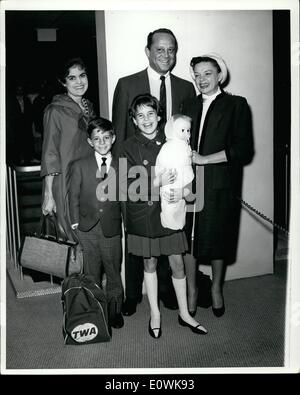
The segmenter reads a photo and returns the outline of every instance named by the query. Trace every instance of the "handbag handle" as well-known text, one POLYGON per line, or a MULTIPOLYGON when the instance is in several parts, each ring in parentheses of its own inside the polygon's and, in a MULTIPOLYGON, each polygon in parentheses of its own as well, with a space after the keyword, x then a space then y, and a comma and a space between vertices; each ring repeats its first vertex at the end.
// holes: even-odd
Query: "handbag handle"
POLYGON ((68 240, 65 232, 63 228, 59 225, 57 217, 55 213, 53 213, 52 216, 48 215, 42 215, 42 217, 40 223, 40 236, 44 236, 45 237, 49 232, 47 231, 46 224, 47 221, 51 223, 53 226, 55 234, 54 233, 55 239, 55 241, 58 243, 64 242, 68 242, 68 240), (64 239, 59 239, 59 230, 61 235, 62 233, 64 237, 64 239))
MULTIPOLYGON (((53 226, 55 234, 55 241, 58 243, 69 242, 68 238, 63 228, 59 223, 56 214, 53 212, 54 213, 50 216, 49 214, 45 216, 46 215, 42 215, 39 226, 40 232, 39 231, 40 236, 44 236, 44 238, 47 234, 46 223, 47 220, 50 221, 53 226), (59 239, 59 235, 63 235, 61 239, 59 239)), ((74 245, 79 245, 79 241, 77 237, 73 232, 74 245)))
POLYGON ((60 242, 58 236, 57 223, 56 219, 53 221, 50 215, 42 215, 40 220, 39 229, 39 236, 41 237, 45 237, 49 233, 46 228, 46 225, 47 221, 50 221, 53 226, 55 234, 54 233, 55 239, 55 240, 58 244, 60 242))

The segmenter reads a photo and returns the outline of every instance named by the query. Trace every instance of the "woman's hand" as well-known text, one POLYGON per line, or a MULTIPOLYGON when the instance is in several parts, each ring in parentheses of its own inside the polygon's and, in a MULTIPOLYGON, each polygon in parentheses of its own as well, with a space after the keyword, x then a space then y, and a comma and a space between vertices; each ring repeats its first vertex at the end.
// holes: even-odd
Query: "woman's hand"
POLYGON ((207 158, 205 156, 201 156, 200 154, 193 150, 192 153, 192 162, 197 165, 204 165, 208 163, 207 158))
POLYGON ((52 215, 54 211, 55 214, 56 212, 56 204, 54 199, 52 195, 45 194, 44 199, 42 206, 42 211, 43 215, 52 215))
POLYGON ((161 176, 161 186, 163 186, 167 185, 172 184, 176 181, 177 175, 178 173, 176 169, 168 169, 170 170, 165 170, 165 171, 161 176))
POLYGON ((154 186, 159 187, 171 184, 173 184, 176 180, 178 173, 176 169, 164 169, 158 173, 154 180, 154 186))
POLYGON ((192 162, 197 165, 204 165, 220 163, 228 162, 225 150, 223 150, 218 152, 204 156, 202 156, 195 151, 192 151, 192 162))
POLYGON ((162 199, 166 200, 169 203, 176 203, 181 200, 186 196, 187 192, 184 188, 184 190, 181 188, 172 188, 168 191, 164 191, 162 194, 162 199))

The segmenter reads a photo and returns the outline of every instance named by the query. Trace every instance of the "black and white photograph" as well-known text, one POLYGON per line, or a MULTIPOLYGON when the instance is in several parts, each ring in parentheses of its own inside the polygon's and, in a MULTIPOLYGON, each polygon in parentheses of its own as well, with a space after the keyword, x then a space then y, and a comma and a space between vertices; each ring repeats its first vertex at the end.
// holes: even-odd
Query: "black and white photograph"
POLYGON ((299 4, 298 0, 243 1, 51 1, 4 0, 0 3, 1 97, 1 200, 1 375, 24 375, 106 375, 101 389, 138 391, 165 390, 199 390, 199 383, 193 376, 210 373, 297 373, 300 367, 300 253, 299 78, 300 49, 299 26, 299 4))

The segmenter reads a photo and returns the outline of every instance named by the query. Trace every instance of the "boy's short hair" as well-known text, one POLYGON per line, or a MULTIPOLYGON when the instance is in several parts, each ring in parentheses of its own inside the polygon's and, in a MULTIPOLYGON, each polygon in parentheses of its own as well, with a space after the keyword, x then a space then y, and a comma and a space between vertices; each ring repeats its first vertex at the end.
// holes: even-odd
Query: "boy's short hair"
POLYGON ((159 102, 155 97, 150 94, 146 93, 147 94, 142 94, 135 97, 133 100, 129 109, 129 114, 131 118, 135 118, 138 106, 148 106, 154 109, 157 113, 159 116, 160 108, 159 102))
POLYGON ((102 131, 103 132, 108 132, 112 135, 110 136, 114 136, 115 134, 113 127, 112 122, 104 118, 98 117, 100 118, 95 118, 89 122, 87 130, 88 137, 90 138, 94 129, 98 129, 102 131))

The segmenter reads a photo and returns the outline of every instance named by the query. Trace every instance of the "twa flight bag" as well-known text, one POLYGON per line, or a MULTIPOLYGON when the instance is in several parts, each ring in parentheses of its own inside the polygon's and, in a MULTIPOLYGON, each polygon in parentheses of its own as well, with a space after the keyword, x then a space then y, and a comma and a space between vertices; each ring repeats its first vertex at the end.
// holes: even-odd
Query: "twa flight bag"
POLYGON ((107 342, 111 339, 109 328, 107 322, 107 306, 106 297, 103 290, 96 284, 92 276, 81 274, 74 274, 64 279, 62 283, 62 292, 63 322, 63 335, 65 344, 77 345, 90 343, 107 342))

